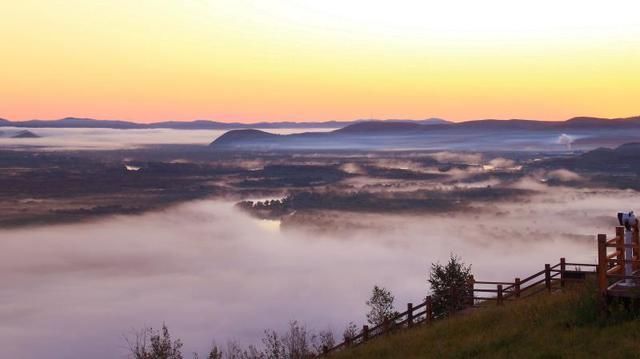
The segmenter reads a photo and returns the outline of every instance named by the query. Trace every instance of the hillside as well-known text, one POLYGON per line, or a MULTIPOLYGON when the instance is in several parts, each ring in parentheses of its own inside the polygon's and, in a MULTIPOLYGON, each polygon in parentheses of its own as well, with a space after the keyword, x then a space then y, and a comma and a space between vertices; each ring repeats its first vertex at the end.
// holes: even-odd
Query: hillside
POLYGON ((640 132, 629 129, 640 130, 640 116, 623 119, 575 118, 565 121, 550 122, 527 120, 483 120, 454 123, 435 123, 427 124, 403 121, 374 121, 358 122, 330 132, 321 133, 315 132, 298 133, 271 137, 262 136, 258 141, 235 130, 228 132, 234 136, 224 137, 224 141, 213 141, 212 147, 222 150, 236 149, 251 150, 301 150, 305 149, 356 150, 410 150, 414 149, 431 150, 454 150, 477 151, 488 150, 505 151, 546 151, 589 150, 604 146, 617 146, 627 142, 640 142, 640 132))
POLYGON ((369 343, 329 356, 336 359, 361 358, 531 358, 638 357, 638 344, 640 340, 640 320, 628 318, 629 313, 616 308, 608 319, 599 315, 598 304, 594 297, 595 288, 588 284, 562 293, 542 294, 530 299, 514 302, 501 307, 489 306, 426 326, 422 326, 374 339, 369 343))
MULTIPOLYGON (((582 172, 586 171, 593 172, 613 172, 617 173, 618 177, 623 174, 636 174, 640 173, 640 156, 638 156, 640 149, 640 143, 636 142, 622 144, 614 148, 600 147, 577 156, 562 158, 552 159, 540 164, 544 167, 569 169, 569 170, 582 172)), ((609 182, 614 181, 611 178, 609 182)))
POLYGON ((20 139, 23 138, 37 138, 42 137, 30 131, 26 130, 22 131, 20 131, 20 132, 12 136, 12 138, 20 139))
POLYGON ((221 136, 216 139, 212 144, 227 146, 233 145, 239 142, 250 141, 254 143, 258 143, 262 141, 267 141, 271 139, 280 136, 266 132, 258 130, 250 129, 244 129, 242 130, 234 130, 227 132, 221 136))

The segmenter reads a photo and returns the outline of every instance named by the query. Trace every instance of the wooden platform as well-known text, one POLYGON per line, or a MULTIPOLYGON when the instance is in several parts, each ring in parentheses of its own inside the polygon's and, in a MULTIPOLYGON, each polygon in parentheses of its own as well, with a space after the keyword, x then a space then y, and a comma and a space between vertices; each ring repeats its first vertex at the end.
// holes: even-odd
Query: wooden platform
POLYGON ((640 270, 633 273, 632 285, 627 285, 624 279, 616 281, 610 285, 607 289, 607 297, 624 298, 640 298, 640 270))
POLYGON ((624 239, 625 231, 625 227, 616 227, 616 234, 614 238, 607 240, 606 234, 598 234, 598 280, 599 290, 602 296, 609 299, 614 298, 640 298, 640 243, 639 230, 636 224, 633 229, 632 244, 625 244, 624 239), (625 266, 632 266, 633 270, 632 275, 625 275, 625 266), (626 280, 629 280, 636 285, 626 285, 626 280), (631 256, 628 256, 628 249, 631 249, 631 256))

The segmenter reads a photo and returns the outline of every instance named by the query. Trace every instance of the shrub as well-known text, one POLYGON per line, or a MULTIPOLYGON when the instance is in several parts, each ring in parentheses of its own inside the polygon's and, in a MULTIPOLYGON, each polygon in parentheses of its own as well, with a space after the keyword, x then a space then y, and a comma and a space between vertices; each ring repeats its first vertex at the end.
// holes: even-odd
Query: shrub
POLYGON ((358 335, 358 329, 355 323, 351 322, 349 322, 343 333, 343 339, 346 343, 350 341, 358 335))
POLYGON ((172 342, 167 326, 163 324, 161 331, 156 331, 151 328, 146 328, 136 334, 134 339, 131 341, 127 339, 127 341, 131 355, 134 359, 183 359, 181 349, 183 345, 181 341, 178 339, 172 342))
POLYGON ((368 323, 375 326, 381 324, 394 317, 397 313, 394 309, 394 297, 390 291, 384 288, 379 287, 375 285, 372 291, 371 298, 365 304, 371 308, 367 316, 368 323))
POLYGON ((447 316, 469 305, 473 293, 470 284, 471 276, 471 266, 466 266, 461 259, 452 254, 448 263, 444 266, 438 263, 432 264, 428 281, 431 287, 432 293, 433 312, 435 317, 447 316))
POLYGON ((317 335, 312 335, 312 342, 316 353, 322 353, 325 348, 329 349, 335 346, 336 344, 334 336, 332 332, 328 330, 324 331, 320 331, 317 335))

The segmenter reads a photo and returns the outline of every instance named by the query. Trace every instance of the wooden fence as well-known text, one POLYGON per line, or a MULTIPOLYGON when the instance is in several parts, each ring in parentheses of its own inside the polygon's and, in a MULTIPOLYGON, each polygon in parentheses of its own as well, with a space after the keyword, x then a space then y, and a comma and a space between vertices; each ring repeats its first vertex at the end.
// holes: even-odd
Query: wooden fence
MULTIPOLYGON (((476 281, 473 277, 465 291, 469 294, 468 307, 475 306, 487 301, 494 301, 500 306, 506 301, 529 297, 543 291, 550 291, 564 287, 567 282, 584 280, 586 275, 596 271, 596 264, 570 263, 561 258, 559 263, 553 265, 545 264, 544 269, 524 279, 516 278, 512 282, 488 281, 476 281), (591 269, 584 272, 583 268, 591 269)), ((434 313, 432 296, 427 296, 425 301, 415 306, 408 302, 406 311, 400 313, 380 324, 372 327, 364 325, 357 335, 347 338, 342 342, 330 348, 324 347, 322 357, 345 348, 352 347, 362 344, 375 337, 386 334, 398 329, 409 328, 419 324, 429 323, 440 318, 434 313)))
POLYGON ((567 282, 584 280, 586 273, 591 272, 596 272, 597 265, 588 263, 574 263, 566 262, 565 258, 561 258, 559 263, 554 265, 546 264, 542 270, 523 279, 519 278, 514 278, 513 282, 479 281, 474 281, 473 294, 474 304, 485 301, 496 301, 498 305, 502 304, 508 300, 514 300, 534 295, 544 291, 550 292, 555 289, 564 287, 567 282), (582 270, 587 267, 590 270, 582 270))
POLYGON ((640 267, 640 240, 638 234, 638 226, 636 225, 633 232, 632 244, 624 244, 625 227, 616 227, 616 234, 614 238, 607 240, 606 234, 599 234, 597 238, 598 244, 598 283, 600 292, 603 297, 640 297, 640 274, 638 270, 640 267), (625 275, 625 265, 630 262, 632 266, 632 275, 625 275), (626 257, 625 248, 632 248, 632 254, 630 258, 626 257), (631 280, 632 285, 624 285, 622 281, 631 280), (613 248, 613 252, 608 251, 613 248))

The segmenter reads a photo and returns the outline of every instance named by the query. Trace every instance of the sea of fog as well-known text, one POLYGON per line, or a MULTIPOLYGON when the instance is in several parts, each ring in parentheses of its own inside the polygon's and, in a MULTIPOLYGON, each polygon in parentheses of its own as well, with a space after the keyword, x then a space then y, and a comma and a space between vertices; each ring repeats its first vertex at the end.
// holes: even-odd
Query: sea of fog
MULTIPOLYGON (((392 150, 401 149, 485 151, 502 150, 545 151, 589 150, 603 146, 614 147, 626 142, 639 141, 628 131, 608 131, 586 130, 569 134, 559 132, 519 131, 490 133, 485 131, 460 134, 437 133, 406 136, 344 137, 334 142, 303 137, 283 142, 282 148, 296 149, 323 148, 356 149, 371 148, 392 150)), ((30 128, 0 127, 0 148, 13 149, 68 150, 111 150, 136 148, 155 145, 208 145, 228 130, 133 129, 77 128, 30 128), (26 129, 42 137, 36 138, 11 138, 26 129)), ((264 131, 277 134, 289 134, 307 132, 328 132, 336 129, 326 128, 289 128, 271 129, 264 129, 264 131)))
MULTIPOLYGON (((207 145, 228 130, 188 130, 166 129, 109 129, 99 128, 95 129, 87 128, 30 128, 0 127, 0 147, 10 148, 19 147, 37 147, 49 150, 106 150, 132 148, 153 145, 167 144, 180 145, 207 145), (10 138, 14 135, 24 130, 28 130, 42 137, 38 138, 10 138)), ((322 132, 334 130, 325 128, 293 129, 281 128, 283 129, 264 129, 270 133, 287 134, 305 132, 322 132)))
POLYGON ((232 203, 209 200, 190 202, 161 211, 138 215, 115 216, 85 223, 41 226, 0 231, 0 358, 89 358, 100 359, 125 357, 127 353, 124 337, 145 326, 159 327, 165 321, 173 335, 184 340, 186 353, 207 351, 213 339, 221 345, 233 339, 242 344, 259 344, 264 329, 284 330, 289 320, 298 320, 312 330, 333 330, 338 337, 349 320, 361 324, 365 321, 366 301, 374 284, 385 286, 395 294, 398 307, 403 308, 408 301, 419 303, 428 292, 427 275, 431 262, 445 262, 453 252, 471 265, 476 278, 483 280, 510 280, 516 276, 524 277, 565 256, 569 261, 594 263, 595 259, 595 235, 599 232, 612 233, 616 222, 615 213, 640 199, 637 192, 608 190, 594 191, 554 188, 523 203, 493 204, 474 213, 435 216, 345 215, 345 220, 355 220, 368 225, 346 232, 318 234, 301 229, 280 229, 278 222, 257 220, 235 209, 232 203))

